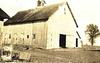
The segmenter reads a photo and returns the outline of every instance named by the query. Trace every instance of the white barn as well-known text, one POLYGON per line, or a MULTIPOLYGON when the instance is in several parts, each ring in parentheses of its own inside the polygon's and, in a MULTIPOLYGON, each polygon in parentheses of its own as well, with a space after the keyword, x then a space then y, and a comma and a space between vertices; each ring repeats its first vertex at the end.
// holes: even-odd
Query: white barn
POLYGON ((77 29, 78 27, 78 25, 76 21, 70 8, 70 7, 67 2, 65 3, 56 4, 44 6, 40 6, 34 9, 31 9, 23 11, 18 12, 17 14, 10 19, 4 23, 4 38, 3 36, 4 40, 4 43, 11 44, 17 44, 26 45, 30 45, 34 47, 49 49, 56 48, 64 48, 69 47, 67 48, 81 47, 81 38, 79 34, 77 29))

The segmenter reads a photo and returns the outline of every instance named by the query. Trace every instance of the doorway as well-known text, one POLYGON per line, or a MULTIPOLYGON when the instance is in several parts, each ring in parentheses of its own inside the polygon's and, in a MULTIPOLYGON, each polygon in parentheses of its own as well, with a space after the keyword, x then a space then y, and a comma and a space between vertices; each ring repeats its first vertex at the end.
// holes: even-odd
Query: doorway
POLYGON ((66 35, 62 34, 60 34, 59 39, 59 46, 63 48, 66 48, 66 35))
POLYGON ((76 47, 78 47, 78 38, 76 38, 76 47))

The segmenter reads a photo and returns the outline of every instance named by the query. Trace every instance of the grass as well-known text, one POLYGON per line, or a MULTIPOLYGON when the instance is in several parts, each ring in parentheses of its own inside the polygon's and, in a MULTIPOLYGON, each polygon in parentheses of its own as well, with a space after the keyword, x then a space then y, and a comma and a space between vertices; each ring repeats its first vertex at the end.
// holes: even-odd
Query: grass
MULTIPOLYGON (((29 51, 31 55, 30 60, 31 61, 26 63, 31 63, 29 62, 34 63, 100 63, 100 51, 99 50, 97 51, 92 51, 80 49, 79 48, 77 49, 70 49, 64 48, 66 49, 54 49, 50 50, 40 49, 34 49, 30 51, 29 51)), ((22 63, 20 62, 15 62, 18 63, 22 63)))
POLYGON ((32 53, 31 57, 31 61, 34 63, 100 63, 100 51, 86 51, 82 50, 80 51, 81 50, 68 51, 70 50, 66 51, 56 51, 48 50, 44 50, 36 49, 38 50, 34 50, 32 53))

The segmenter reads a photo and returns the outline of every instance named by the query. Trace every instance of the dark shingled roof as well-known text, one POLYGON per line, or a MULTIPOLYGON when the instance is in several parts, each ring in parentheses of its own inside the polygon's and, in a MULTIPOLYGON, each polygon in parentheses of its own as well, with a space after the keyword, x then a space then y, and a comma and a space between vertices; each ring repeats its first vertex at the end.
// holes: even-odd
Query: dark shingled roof
MULTIPOLYGON (((12 25, 17 24, 28 23, 32 22, 30 23, 34 22, 47 21, 50 16, 58 9, 59 5, 62 5, 64 3, 59 3, 61 4, 56 4, 47 6, 39 7, 37 8, 24 11, 21 11, 19 12, 14 16, 5 22, 4 21, 4 25, 12 25)), ((76 25, 77 28, 78 26, 78 25, 75 18, 69 5, 67 1, 66 3, 69 10, 76 25)))
POLYGON ((6 18, 8 18, 6 19, 11 18, 7 15, 9 14, 7 14, 0 8, 0 20, 4 21, 2 20, 6 18))
POLYGON ((24 11, 21 11, 19 12, 14 16, 3 24, 6 25, 10 25, 15 24, 26 23, 33 22, 42 21, 46 21, 58 8, 59 4, 56 4, 52 5, 42 7, 39 7, 37 8, 24 11))

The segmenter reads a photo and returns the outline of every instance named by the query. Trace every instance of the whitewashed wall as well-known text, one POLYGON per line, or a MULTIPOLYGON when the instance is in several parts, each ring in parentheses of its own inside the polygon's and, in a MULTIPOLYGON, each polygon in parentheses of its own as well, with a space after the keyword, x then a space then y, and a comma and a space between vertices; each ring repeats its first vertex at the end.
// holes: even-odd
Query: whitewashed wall
POLYGON ((25 25, 21 24, 17 24, 19 25, 12 25, 4 26, 4 31, 3 36, 4 42, 8 43, 17 44, 28 44, 26 45, 31 44, 32 39, 31 41, 32 34, 31 36, 32 32, 32 24, 23 24, 25 25), (11 35, 11 40, 9 37, 10 33, 11 35), (27 38, 27 35, 29 35, 29 38, 27 38), (30 42, 30 43, 29 44, 29 42, 30 42))
POLYGON ((3 39, 2 41, 3 37, 3 21, 0 21, 0 46, 2 45, 3 39))
POLYGON ((53 48, 59 48, 59 34, 66 34, 66 47, 75 47, 76 43, 76 40, 75 39, 77 38, 76 33, 76 26, 74 21, 70 13, 68 7, 67 9, 67 5, 64 5, 59 7, 58 11, 57 11, 49 18, 48 23, 48 33, 47 40, 48 44, 47 42, 47 47, 48 49, 53 48), (64 7, 66 9, 64 12, 64 7))
POLYGON ((41 22, 37 22, 32 24, 32 34, 35 34, 35 39, 32 39, 32 43, 34 47, 42 48, 46 48, 47 40, 47 26, 46 22, 42 21, 41 22))

